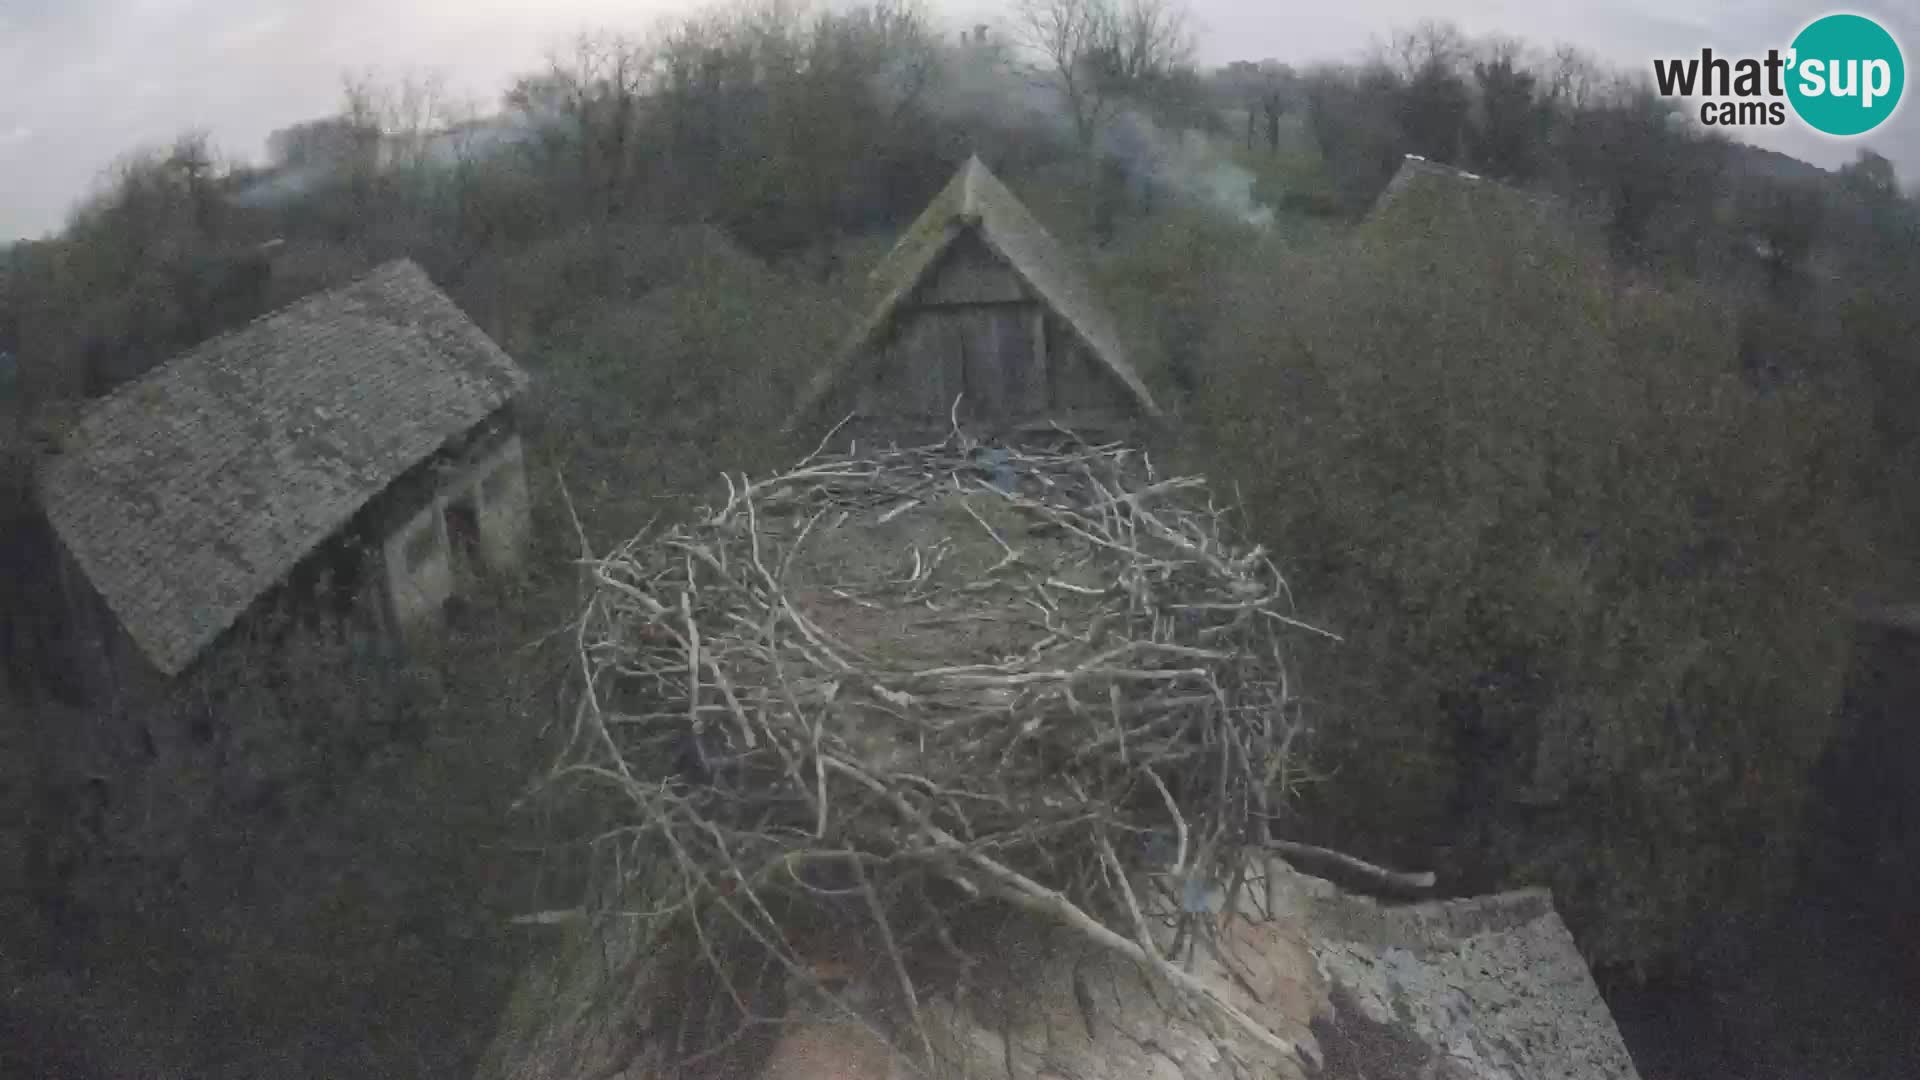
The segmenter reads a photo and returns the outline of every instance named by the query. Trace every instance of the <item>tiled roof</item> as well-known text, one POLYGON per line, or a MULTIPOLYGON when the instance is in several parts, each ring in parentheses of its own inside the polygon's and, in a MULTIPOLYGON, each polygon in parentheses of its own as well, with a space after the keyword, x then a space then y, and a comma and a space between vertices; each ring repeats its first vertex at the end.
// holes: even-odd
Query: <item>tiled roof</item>
POLYGON ((56 532, 125 629, 159 671, 175 675, 266 591, 400 475, 497 410, 527 384, 527 375, 446 297, 417 265, 403 260, 383 265, 350 285, 313 296, 200 345, 91 405, 41 475, 43 506, 56 532))

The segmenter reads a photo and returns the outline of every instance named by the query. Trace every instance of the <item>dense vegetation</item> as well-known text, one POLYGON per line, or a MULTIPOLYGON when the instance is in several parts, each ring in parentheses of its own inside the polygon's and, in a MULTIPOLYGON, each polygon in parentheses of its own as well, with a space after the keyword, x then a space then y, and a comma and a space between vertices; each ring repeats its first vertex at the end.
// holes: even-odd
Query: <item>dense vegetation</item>
MULTIPOLYGON (((57 237, 0 254, 0 351, 18 359, 0 388, 0 543, 30 567, 31 465, 75 407, 208 334, 400 253, 416 259, 538 379, 526 409, 543 565, 442 656, 404 663, 350 649, 305 651, 319 675, 237 660, 197 693, 219 747, 262 741, 263 694, 278 704, 276 796, 240 781, 200 814, 266 823, 219 848, 282 867, 297 836, 321 837, 417 905, 497 927, 505 893, 482 894, 483 859, 420 865, 418 855, 476 843, 525 780, 528 744, 565 668, 538 642, 571 601, 575 521, 601 547, 698 494, 717 468, 758 468, 791 450, 770 438, 800 376, 831 349, 861 300, 862 271, 970 150, 979 150, 1068 242, 1084 246, 1152 378, 1183 415, 1168 449, 1204 467, 1291 572, 1301 605, 1346 640, 1301 661, 1319 705, 1319 783, 1297 828, 1444 871, 1462 888, 1528 880, 1553 885, 1593 959, 1644 970, 1689 963, 1725 923, 1764 909, 1792 881, 1808 770, 1832 728, 1855 593, 1914 584, 1897 542, 1920 523, 1920 502, 1899 486, 1919 448, 1920 213, 1876 154, 1832 175, 1693 131, 1642 88, 1565 51, 1549 56, 1424 25, 1361 64, 1298 71, 1268 62, 1197 72, 1174 7, 1045 0, 1022 9, 1023 40, 944 42, 918 12, 884 4, 823 16, 711 14, 676 23, 648 42, 590 35, 508 90, 498 120, 477 124, 422 80, 350 85, 340 115, 281 132, 267 168, 229 166, 198 136, 127 158, 57 237), (1408 151, 1509 182, 1403 201, 1361 220, 1408 151), (394 828, 360 850, 325 820, 394 828), (1037 98, 1014 61, 1053 80, 1037 98), (337 734, 379 715, 365 740, 337 734)), ((189 885, 196 856, 130 843, 147 890, 94 889, 90 904, 210 911, 169 960, 217 947, 233 968, 304 954, 312 971, 274 974, 309 999, 350 999, 401 910, 387 894, 266 922, 189 885)), ((366 1070, 452 1075, 472 1051, 471 1030, 443 1061, 408 1061, 401 1034, 332 1061, 366 1070)), ((81 893, 88 874, 130 874, 94 857, 47 887, 81 893)), ((207 992, 247 1001, 267 976, 258 967, 207 992)), ((0 583, 2 607, 28 608, 32 571, 0 583)), ((9 657, 27 657, 40 623, 12 620, 9 657)), ((294 1003, 260 1037, 299 1041, 294 1003)), ((215 1041, 200 1067, 248 1070, 215 1041)), ((433 932, 436 949, 504 956, 433 932)), ((484 1014, 499 982, 467 984, 484 1014)), ((50 704, 40 726, 77 722, 50 704)))
POLYGON ((1330 613, 1348 641, 1310 666, 1332 700, 1321 727, 1326 766, 1339 767, 1316 806, 1323 821, 1418 857, 1432 845, 1456 845, 1449 868, 1482 886, 1515 877, 1552 883, 1595 960, 1656 962, 1686 949, 1701 917, 1747 919, 1790 879, 1804 774, 1821 749, 1825 717, 1838 699, 1850 613, 1840 601, 1866 570, 1861 506, 1846 495, 1870 449, 1846 421, 1865 401, 1840 379, 1758 390, 1738 375, 1732 311, 1699 286, 1616 292, 1597 253, 1500 207, 1395 207, 1394 221, 1371 225, 1342 250, 1273 257, 1237 285, 1214 341, 1223 361, 1194 408, 1217 476, 1239 480, 1253 529, 1285 541, 1305 603, 1330 613))

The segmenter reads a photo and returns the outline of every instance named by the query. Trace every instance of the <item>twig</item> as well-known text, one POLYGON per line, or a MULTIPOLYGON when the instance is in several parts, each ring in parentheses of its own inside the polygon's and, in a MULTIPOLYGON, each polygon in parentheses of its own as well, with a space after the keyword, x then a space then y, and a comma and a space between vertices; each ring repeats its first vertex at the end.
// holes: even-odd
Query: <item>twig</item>
POLYGON ((908 817, 915 820, 940 849, 963 857, 999 886, 999 895, 1018 906, 1061 923, 1103 946, 1154 971, 1179 988, 1195 995, 1270 1049, 1283 1054, 1296 1054, 1298 1045, 1275 1034, 1219 995, 1217 990, 1138 943, 1126 939, 1099 922, 1056 890, 1050 889, 963 844, 924 818, 903 799, 844 763, 834 762, 835 767, 844 770, 887 798, 908 817))
POLYGON ((1162 797, 1177 830, 1177 850, 1175 859, 1169 873, 1177 878, 1183 877, 1185 873, 1188 844, 1188 830, 1186 822, 1171 794, 1164 783, 1153 769, 1143 765, 1141 769, 1153 784, 1162 797))
POLYGON ((886 911, 862 865, 862 861, 856 858, 848 861, 867 901, 871 914, 891 961, 913 1024, 922 1045, 925 1065, 929 1070, 934 1067, 935 1057, 931 1040, 921 1015, 918 996, 904 960, 895 941, 886 911))
POLYGON ((1392 871, 1336 850, 1286 840, 1268 839, 1267 846, 1301 871, 1354 887, 1359 891, 1385 890, 1394 893, 1422 892, 1434 888, 1436 875, 1430 871, 1413 873, 1392 871))

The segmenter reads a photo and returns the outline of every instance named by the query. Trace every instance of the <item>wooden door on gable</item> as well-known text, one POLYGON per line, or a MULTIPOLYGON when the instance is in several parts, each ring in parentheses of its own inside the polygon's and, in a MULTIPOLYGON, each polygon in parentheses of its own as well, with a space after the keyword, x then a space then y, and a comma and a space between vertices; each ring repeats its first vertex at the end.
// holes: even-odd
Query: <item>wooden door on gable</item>
POLYGON ((989 304, 950 309, 954 331, 953 357, 947 362, 959 373, 965 414, 977 423, 991 424, 1025 418, 1045 409, 1046 380, 1037 338, 1038 306, 1029 304, 989 304))
POLYGON ((878 413, 946 420, 958 399, 962 418, 975 425, 993 425, 1045 413, 1049 403, 1041 308, 1031 303, 996 303, 988 304, 953 304, 913 308, 903 316, 865 401, 866 408, 878 413))

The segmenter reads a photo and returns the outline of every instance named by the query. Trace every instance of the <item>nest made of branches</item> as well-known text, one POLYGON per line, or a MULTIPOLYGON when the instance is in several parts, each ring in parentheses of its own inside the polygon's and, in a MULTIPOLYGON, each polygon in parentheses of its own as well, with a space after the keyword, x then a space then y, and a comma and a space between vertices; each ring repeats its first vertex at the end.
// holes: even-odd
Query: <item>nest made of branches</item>
POLYGON ((1290 638, 1313 629, 1293 618, 1286 583, 1262 548, 1237 546, 1200 478, 1158 476, 1141 450, 1062 437, 1044 445, 984 446, 958 432, 936 445, 811 455, 784 473, 757 481, 728 477, 726 501, 587 561, 593 588, 578 629, 585 693, 555 775, 595 790, 608 824, 594 840, 593 912, 644 919, 651 964, 702 989, 681 995, 669 1042, 678 1063, 709 1057, 791 1010, 794 991, 835 991, 834 955, 872 955, 889 1006, 879 1012, 836 1002, 919 1059, 935 1056, 921 1013, 926 996, 969 971, 968 913, 991 906, 1040 915, 1146 966, 1275 1050, 1292 1049, 1176 962, 1247 887, 1246 868, 1299 774, 1293 751, 1302 726, 1284 662, 1290 638))

